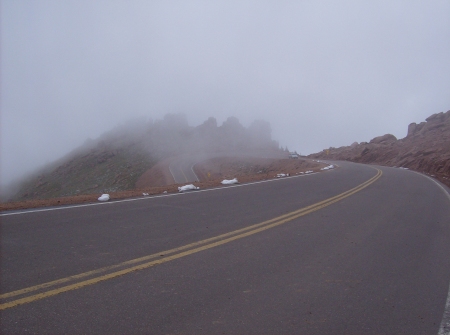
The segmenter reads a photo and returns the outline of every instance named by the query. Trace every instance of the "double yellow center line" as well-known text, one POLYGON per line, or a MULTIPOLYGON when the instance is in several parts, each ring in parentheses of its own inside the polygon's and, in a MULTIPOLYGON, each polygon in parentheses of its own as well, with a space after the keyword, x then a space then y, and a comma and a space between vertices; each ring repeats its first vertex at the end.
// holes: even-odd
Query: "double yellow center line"
POLYGON ((127 274, 136 271, 144 269, 158 265, 237 240, 283 224, 310 213, 321 209, 348 197, 362 190, 380 178, 382 174, 381 170, 377 169, 377 174, 365 182, 345 192, 317 203, 263 222, 227 233, 176 248, 134 259, 124 262, 71 276, 45 283, 6 293, 0 295, 1 301, 10 300, 0 304, 0 310, 6 309, 56 295, 65 292, 78 289, 127 274), (40 293, 36 293, 20 298, 14 298, 17 297, 40 291, 40 293))

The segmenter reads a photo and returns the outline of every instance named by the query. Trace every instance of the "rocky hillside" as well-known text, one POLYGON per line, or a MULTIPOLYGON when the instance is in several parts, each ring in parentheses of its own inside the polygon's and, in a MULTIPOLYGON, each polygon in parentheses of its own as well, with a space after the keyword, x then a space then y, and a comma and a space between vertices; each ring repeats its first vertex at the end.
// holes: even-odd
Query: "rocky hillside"
POLYGON ((337 148, 332 147, 315 154, 309 156, 313 158, 344 160, 363 163, 371 163, 389 166, 403 167, 428 174, 434 176, 446 184, 450 186, 450 111, 430 115, 425 121, 419 124, 411 123, 408 127, 408 133, 405 138, 398 140, 394 135, 388 134, 374 138, 370 142, 354 143, 350 146, 337 148))
POLYGON ((270 124, 261 120, 253 122, 248 128, 242 126, 237 118, 233 117, 229 118, 219 127, 215 118, 210 118, 202 124, 196 127, 189 126, 186 117, 182 114, 168 114, 161 120, 136 120, 120 126, 102 135, 97 140, 87 140, 85 144, 64 157, 31 176, 17 186, 15 194, 9 199, 14 200, 43 199, 83 194, 124 191, 133 189, 137 181, 142 174, 163 159, 181 154, 212 152, 216 153, 221 151, 236 152, 259 150, 280 150, 277 142, 272 140, 270 124))
POLYGON ((19 190, 12 198, 12 200, 43 199, 93 193, 111 192, 133 188, 134 184, 141 174, 156 163, 156 159, 147 152, 140 138, 122 131, 120 128, 115 131, 103 135, 97 140, 88 140, 85 144, 49 166, 29 177, 20 185, 19 190))

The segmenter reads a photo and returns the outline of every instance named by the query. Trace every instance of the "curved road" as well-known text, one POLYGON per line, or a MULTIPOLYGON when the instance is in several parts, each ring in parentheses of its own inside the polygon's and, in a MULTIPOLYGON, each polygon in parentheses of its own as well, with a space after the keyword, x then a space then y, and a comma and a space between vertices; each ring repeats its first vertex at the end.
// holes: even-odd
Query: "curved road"
POLYGON ((205 334, 218 333, 386 334, 449 334, 450 305, 445 313, 450 277, 450 198, 443 188, 427 177, 405 170, 339 162, 340 168, 323 173, 191 193, 49 210, 1 214, 1 333, 99 333, 205 334))
POLYGON ((175 182, 180 184, 184 183, 200 181, 193 170, 193 166, 198 162, 200 158, 196 156, 181 156, 176 158, 171 162, 169 166, 169 170, 175 182))
POLYGON ((185 183, 190 183, 200 181, 193 168, 196 164, 205 160, 217 157, 234 157, 238 158, 243 157, 249 157, 272 158, 276 159, 287 158, 287 153, 277 151, 269 152, 266 151, 260 152, 256 150, 252 152, 228 152, 226 151, 214 153, 192 154, 187 154, 176 157, 172 160, 169 166, 169 170, 175 182, 180 184, 185 183))

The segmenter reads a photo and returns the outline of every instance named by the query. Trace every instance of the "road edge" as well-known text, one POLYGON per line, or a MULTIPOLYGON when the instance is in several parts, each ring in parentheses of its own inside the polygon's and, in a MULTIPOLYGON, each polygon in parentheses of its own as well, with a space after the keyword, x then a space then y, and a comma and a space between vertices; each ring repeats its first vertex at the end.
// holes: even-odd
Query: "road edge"
MULTIPOLYGON (((438 335, 450 335, 450 282, 448 291, 447 298, 443 314, 438 333, 438 335)), ((450 203, 450 191, 447 191, 443 185, 442 185, 437 181, 430 177, 426 175, 416 171, 410 171, 412 172, 428 179, 438 186, 443 192, 446 196, 450 203)))

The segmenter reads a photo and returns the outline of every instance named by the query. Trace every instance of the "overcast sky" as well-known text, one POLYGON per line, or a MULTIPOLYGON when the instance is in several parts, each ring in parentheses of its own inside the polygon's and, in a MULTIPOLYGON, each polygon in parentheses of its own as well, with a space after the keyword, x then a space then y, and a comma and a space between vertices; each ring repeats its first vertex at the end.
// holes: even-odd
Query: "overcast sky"
POLYGON ((144 116, 157 120, 167 113, 185 113, 194 127, 213 115, 220 124, 229 116, 236 116, 246 127, 256 118, 271 122, 274 140, 305 155, 331 146, 335 147, 368 140, 389 132, 400 138, 406 136, 408 123, 424 121, 430 114, 450 110, 450 0, 432 1, 361 1, 279 1, 199 1, 1 0, 1 181, 5 183, 63 155, 83 143, 88 138, 95 138, 131 117, 144 116))

